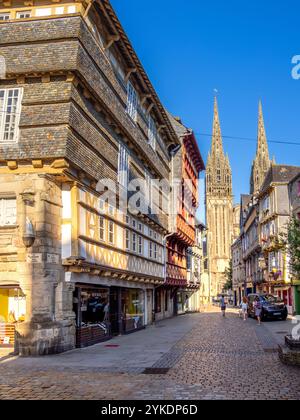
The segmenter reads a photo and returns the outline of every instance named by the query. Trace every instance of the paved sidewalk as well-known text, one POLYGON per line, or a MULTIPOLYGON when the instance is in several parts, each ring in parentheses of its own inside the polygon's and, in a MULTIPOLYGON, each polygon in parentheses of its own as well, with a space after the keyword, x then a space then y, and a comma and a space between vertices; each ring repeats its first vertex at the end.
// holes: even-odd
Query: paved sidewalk
POLYGON ((283 365, 279 360, 277 353, 276 327, 283 328, 279 322, 272 333, 266 325, 259 327, 254 320, 243 321, 231 310, 224 319, 217 308, 211 312, 185 316, 159 323, 156 327, 125 337, 119 337, 110 342, 82 350, 73 351, 66 354, 38 359, 26 359, 12 358, 0 361, 0 399, 49 399, 138 400, 164 400, 168 399, 187 400, 238 400, 242 399, 283 400, 300 400, 300 369, 283 365), (121 347, 107 348, 111 343, 121 347))
POLYGON ((199 314, 189 314, 157 323, 157 324, 146 329, 133 334, 117 337, 107 342, 83 349, 77 349, 58 355, 35 358, 27 358, 13 357, 0 361, 0 366, 4 364, 8 367, 12 366, 15 368, 41 368, 45 369, 62 368, 81 368, 79 369, 89 368, 113 371, 142 371, 146 368, 152 366, 195 326, 199 321, 199 314))

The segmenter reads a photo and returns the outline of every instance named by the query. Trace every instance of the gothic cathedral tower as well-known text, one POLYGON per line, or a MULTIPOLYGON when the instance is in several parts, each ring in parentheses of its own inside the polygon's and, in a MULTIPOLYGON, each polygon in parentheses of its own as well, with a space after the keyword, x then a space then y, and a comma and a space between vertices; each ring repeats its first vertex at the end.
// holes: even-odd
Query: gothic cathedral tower
POLYGON ((231 246, 233 239, 233 206, 232 183, 232 174, 228 156, 224 154, 217 101, 215 97, 212 145, 211 151, 208 156, 206 178, 206 221, 208 232, 209 267, 211 282, 211 295, 216 296, 221 293, 226 282, 225 271, 229 264, 231 257, 231 246))
POLYGON ((256 195, 259 191, 262 186, 265 179, 266 175, 272 164, 272 163, 269 157, 269 153, 266 134, 263 115, 262 105, 260 101, 259 106, 258 134, 256 156, 253 162, 251 176, 250 185, 251 183, 250 191, 251 195, 256 195))

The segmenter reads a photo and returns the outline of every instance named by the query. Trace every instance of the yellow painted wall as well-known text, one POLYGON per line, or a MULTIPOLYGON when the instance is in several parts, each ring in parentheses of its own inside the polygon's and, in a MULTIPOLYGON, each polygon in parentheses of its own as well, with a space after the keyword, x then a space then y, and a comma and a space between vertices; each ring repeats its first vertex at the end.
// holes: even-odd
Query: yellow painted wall
POLYGON ((0 322, 3 321, 3 317, 6 322, 7 322, 8 314, 8 307, 9 291, 4 289, 0 290, 0 322))

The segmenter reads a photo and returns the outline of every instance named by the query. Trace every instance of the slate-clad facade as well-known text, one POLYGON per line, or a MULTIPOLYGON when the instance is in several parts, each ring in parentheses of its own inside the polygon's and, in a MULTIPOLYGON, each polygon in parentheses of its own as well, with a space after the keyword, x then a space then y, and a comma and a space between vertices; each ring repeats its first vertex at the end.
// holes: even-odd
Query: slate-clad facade
POLYGON ((53 353, 91 344, 115 334, 130 332, 144 327, 153 321, 155 287, 165 283, 165 237, 169 230, 168 214, 162 202, 168 199, 168 188, 162 191, 152 180, 164 180, 169 187, 171 180, 171 151, 182 144, 108 0, 84 1, 37 1, 31 4, 27 2, 6 2, 0 9, 0 56, 5 57, 6 75, 0 81, 0 108, 7 121, 1 121, 0 154, 0 294, 2 328, 0 345, 14 345, 21 355, 37 355, 53 353), (98 181, 105 178, 117 183, 118 193, 137 177, 146 184, 146 194, 158 197, 159 212, 127 214, 102 201, 98 181), (1 20, 1 14, 9 15, 9 20, 1 20))

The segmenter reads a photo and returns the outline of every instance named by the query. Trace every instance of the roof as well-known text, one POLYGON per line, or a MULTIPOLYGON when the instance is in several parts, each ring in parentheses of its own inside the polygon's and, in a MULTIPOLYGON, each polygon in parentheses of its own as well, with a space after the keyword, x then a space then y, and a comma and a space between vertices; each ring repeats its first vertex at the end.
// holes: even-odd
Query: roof
POLYGON ((248 206, 251 201, 252 197, 251 195, 242 194, 241 197, 241 207, 243 211, 248 206))
POLYGON ((150 80, 146 73, 144 68, 139 59, 130 41, 111 4, 109 0, 96 0, 99 5, 103 7, 105 11, 105 15, 113 26, 113 29, 117 32, 120 37, 118 42, 123 51, 130 55, 133 64, 137 70, 136 74, 138 74, 142 81, 144 86, 151 98, 160 117, 163 121, 165 130, 172 139, 172 143, 178 144, 178 138, 175 134, 174 130, 171 124, 166 111, 161 102, 150 80))
POLYGON ((168 111, 167 113, 173 128, 179 139, 185 141, 189 143, 188 151, 198 171, 200 172, 205 169, 205 165, 200 151, 197 142, 195 135, 193 130, 188 128, 184 125, 179 117, 173 117, 168 111))
POLYGON ((300 174, 300 168, 299 166, 277 165, 272 165, 266 176, 265 180, 261 189, 261 194, 263 194, 267 191, 271 184, 276 183, 285 183, 287 184, 296 177, 300 174))

